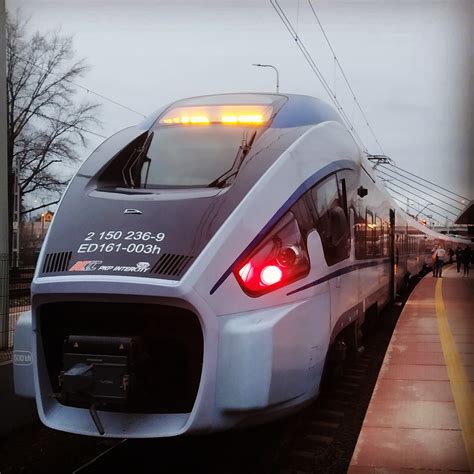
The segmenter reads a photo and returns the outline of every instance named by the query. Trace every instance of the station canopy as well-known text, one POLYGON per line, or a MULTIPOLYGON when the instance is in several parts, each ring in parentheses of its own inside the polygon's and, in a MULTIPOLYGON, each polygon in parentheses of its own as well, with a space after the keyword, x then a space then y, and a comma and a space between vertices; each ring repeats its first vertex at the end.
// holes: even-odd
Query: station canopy
POLYGON ((455 221, 455 224, 472 225, 474 225, 474 201, 470 201, 470 203, 466 205, 465 209, 461 212, 455 221))

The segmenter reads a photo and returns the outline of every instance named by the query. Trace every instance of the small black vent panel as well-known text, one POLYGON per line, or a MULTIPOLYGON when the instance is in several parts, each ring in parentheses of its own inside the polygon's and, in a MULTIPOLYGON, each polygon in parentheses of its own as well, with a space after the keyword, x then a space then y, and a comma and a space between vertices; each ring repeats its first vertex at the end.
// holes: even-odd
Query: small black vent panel
POLYGON ((51 253, 47 254, 43 266, 42 273, 54 273, 67 271, 72 254, 72 252, 58 252, 56 253, 51 253))
POLYGON ((158 261, 154 266, 151 271, 152 273, 170 276, 174 276, 178 277, 182 275, 184 271, 192 260, 194 258, 191 256, 180 255, 174 254, 163 254, 158 261))

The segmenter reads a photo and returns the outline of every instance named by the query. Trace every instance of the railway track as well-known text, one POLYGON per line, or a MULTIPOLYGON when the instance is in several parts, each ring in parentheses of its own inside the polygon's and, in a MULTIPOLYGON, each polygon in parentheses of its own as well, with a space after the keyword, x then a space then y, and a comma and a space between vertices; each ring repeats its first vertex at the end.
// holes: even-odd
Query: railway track
POLYGON ((129 440, 123 439, 118 441, 114 444, 103 451, 96 456, 92 458, 84 464, 83 464, 73 471, 73 474, 82 474, 88 472, 88 469, 91 468, 96 469, 98 463, 102 462, 102 459, 112 455, 113 456, 116 451, 125 444, 129 440))
POLYGON ((287 451, 280 461, 279 466, 275 471, 282 474, 326 472, 331 473, 346 472, 357 439, 384 354, 390 338, 386 331, 380 331, 368 342, 363 353, 346 363, 337 381, 322 390, 315 404, 304 412, 304 422, 287 451))
POLYGON ((297 414, 264 426, 243 431, 227 432, 198 437, 140 440, 122 440, 75 470, 77 474, 102 473, 108 471, 131 471, 135 473, 150 472, 150 468, 159 474, 208 473, 231 474, 243 473, 275 474, 346 473, 381 365, 399 314, 410 291, 406 291, 402 299, 384 310, 374 331, 364 342, 364 350, 349 357, 344 361, 335 380, 325 381, 317 401, 297 414))

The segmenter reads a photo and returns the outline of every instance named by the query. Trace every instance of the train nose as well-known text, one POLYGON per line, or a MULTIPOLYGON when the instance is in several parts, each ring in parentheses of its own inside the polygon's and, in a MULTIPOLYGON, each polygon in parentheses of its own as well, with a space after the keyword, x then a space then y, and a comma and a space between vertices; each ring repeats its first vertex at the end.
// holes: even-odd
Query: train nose
POLYGON ((197 317, 192 311, 181 308, 156 304, 108 302, 62 302, 43 305, 39 309, 39 320, 48 376, 56 399, 61 405, 88 409, 93 405, 111 412, 146 413, 189 413, 193 408, 201 376, 203 352, 203 339, 201 327, 197 317))

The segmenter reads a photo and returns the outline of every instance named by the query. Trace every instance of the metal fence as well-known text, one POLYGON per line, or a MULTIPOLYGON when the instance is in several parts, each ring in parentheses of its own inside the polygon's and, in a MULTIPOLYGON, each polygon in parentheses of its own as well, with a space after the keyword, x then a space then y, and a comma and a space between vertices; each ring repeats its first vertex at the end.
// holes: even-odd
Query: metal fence
MULTIPOLYGON (((16 322, 20 314, 30 309, 30 291, 34 270, 33 268, 28 268, 26 269, 20 269, 20 270, 10 274, 9 285, 9 321, 7 331, 8 332, 7 347, 0 351, 0 362, 11 360, 13 349, 14 333, 16 322)), ((3 334, 0 334, 0 341, 2 338, 3 334)))

